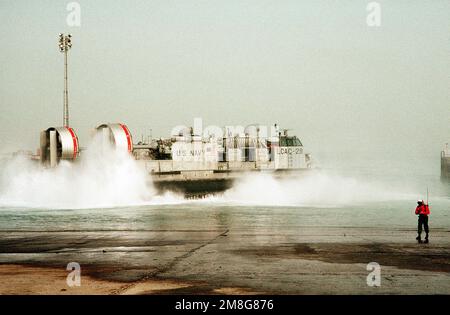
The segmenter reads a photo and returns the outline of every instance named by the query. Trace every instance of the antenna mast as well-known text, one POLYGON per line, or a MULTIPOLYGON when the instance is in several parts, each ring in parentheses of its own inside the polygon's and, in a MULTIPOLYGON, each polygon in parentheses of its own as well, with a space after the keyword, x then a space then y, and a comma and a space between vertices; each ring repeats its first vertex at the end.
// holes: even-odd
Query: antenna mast
POLYGON ((65 127, 69 127, 69 120, 68 97, 68 73, 67 69, 68 67, 67 63, 68 53, 69 50, 72 46, 71 39, 72 35, 71 34, 65 35, 61 33, 59 35, 59 48, 61 53, 64 53, 64 101, 63 120, 63 124, 65 127))

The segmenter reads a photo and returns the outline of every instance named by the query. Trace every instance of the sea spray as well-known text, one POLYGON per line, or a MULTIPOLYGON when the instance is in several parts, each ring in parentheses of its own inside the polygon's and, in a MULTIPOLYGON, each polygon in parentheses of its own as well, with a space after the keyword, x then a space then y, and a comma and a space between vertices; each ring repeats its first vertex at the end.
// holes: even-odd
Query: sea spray
POLYGON ((94 138, 77 162, 61 161, 56 168, 44 168, 36 162, 20 156, 8 161, 0 171, 0 206, 67 209, 80 208, 98 208, 156 204, 202 203, 243 205, 321 207, 330 207, 370 202, 415 199, 418 195, 403 187, 393 187, 386 183, 365 180, 331 174, 325 171, 316 171, 306 172, 298 176, 287 175, 286 177, 273 176, 273 173, 245 175, 236 181, 231 189, 223 193, 196 200, 186 200, 180 195, 172 193, 158 195, 152 185, 151 179, 142 163, 133 159, 127 152, 121 152, 101 143, 101 138, 94 138))
POLYGON ((181 198, 175 195, 156 196, 156 192, 144 167, 132 158, 127 152, 123 152, 102 144, 100 137, 95 137, 76 163, 61 161, 58 166, 52 169, 43 167, 36 162, 19 156, 6 163, 0 174, 0 205, 53 208, 98 208, 137 205, 154 202, 163 203, 177 202, 181 198))
POLYGON ((390 189, 385 184, 367 182, 354 178, 328 174, 322 171, 313 171, 309 174, 304 174, 297 176, 288 176, 284 178, 276 177, 270 174, 254 174, 245 176, 219 198, 212 198, 216 201, 220 201, 235 204, 254 205, 277 206, 304 206, 309 207, 338 206, 362 203, 395 200, 408 200, 408 198, 415 198, 415 194, 399 189, 390 189))

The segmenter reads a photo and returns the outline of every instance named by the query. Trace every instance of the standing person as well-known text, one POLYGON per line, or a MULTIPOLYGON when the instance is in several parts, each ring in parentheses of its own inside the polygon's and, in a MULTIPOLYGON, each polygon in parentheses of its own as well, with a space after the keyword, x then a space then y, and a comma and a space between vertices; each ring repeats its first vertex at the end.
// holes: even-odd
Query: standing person
POLYGON ((422 225, 424 229, 426 234, 424 243, 428 243, 429 232, 428 221, 428 215, 430 214, 429 205, 425 204, 423 200, 418 200, 418 206, 416 207, 415 214, 419 216, 418 219, 418 235, 415 239, 419 242, 417 243, 422 243, 421 237, 422 229, 422 225))

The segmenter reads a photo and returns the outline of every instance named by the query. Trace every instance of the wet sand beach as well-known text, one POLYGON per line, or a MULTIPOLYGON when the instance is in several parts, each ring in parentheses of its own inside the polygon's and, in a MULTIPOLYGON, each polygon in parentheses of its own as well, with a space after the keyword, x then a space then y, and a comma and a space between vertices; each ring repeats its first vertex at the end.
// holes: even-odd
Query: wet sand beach
POLYGON ((253 294, 257 293, 276 294, 450 294, 450 230, 441 228, 433 229, 431 244, 418 244, 414 242, 415 229, 380 227, 338 227, 326 226, 274 229, 268 223, 257 228, 178 229, 140 230, 67 231, 49 230, 44 232, 4 230, 0 232, 0 294, 253 294), (69 287, 66 283, 68 262, 78 262, 81 267, 81 287, 69 287), (377 262, 381 267, 381 287, 369 287, 365 281, 369 271, 365 269, 369 262, 377 262))

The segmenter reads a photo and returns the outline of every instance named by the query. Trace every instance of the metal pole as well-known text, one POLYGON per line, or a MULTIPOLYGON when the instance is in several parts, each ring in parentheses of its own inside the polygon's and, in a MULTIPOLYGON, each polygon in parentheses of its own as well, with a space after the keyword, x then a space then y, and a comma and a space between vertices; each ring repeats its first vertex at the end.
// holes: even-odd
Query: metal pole
POLYGON ((69 119, 68 100, 68 72, 67 67, 68 69, 67 61, 68 55, 67 51, 69 50, 65 49, 64 54, 64 118, 63 116, 64 121, 64 125, 65 127, 69 127, 69 119))
POLYGON ((71 38, 71 34, 65 35, 61 33, 59 35, 59 46, 60 52, 64 53, 64 83, 63 106, 63 124, 65 127, 69 127, 69 120, 68 97, 68 52, 71 47, 72 47, 71 38))

